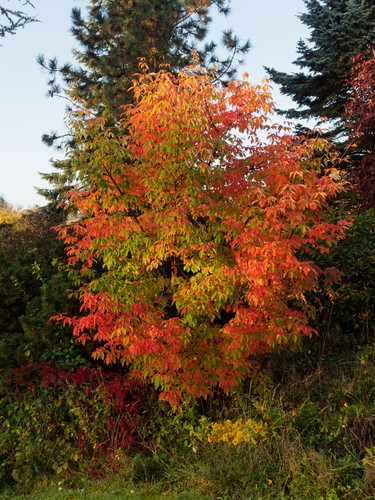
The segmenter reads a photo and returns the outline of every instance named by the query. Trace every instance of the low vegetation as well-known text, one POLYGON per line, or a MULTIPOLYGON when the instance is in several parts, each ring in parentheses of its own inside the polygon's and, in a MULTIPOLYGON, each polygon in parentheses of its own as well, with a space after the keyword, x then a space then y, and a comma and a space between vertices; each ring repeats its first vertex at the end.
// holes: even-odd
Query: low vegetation
POLYGON ((328 351, 320 359, 309 365, 308 359, 312 346, 308 346, 299 354, 281 353, 264 361, 266 367, 255 381, 251 379, 242 393, 225 396, 221 394, 186 406, 183 412, 173 411, 166 402, 158 402, 153 391, 124 384, 121 375, 105 376, 82 369, 76 375, 68 372, 51 372, 48 366, 39 366, 37 372, 17 372, 13 378, 14 389, 26 383, 29 390, 5 398, 3 387, 1 434, 2 498, 112 498, 243 498, 330 498, 371 499, 375 486, 375 393, 373 383, 375 375, 375 352, 373 346, 367 345, 354 352, 341 353, 339 357, 328 351), (110 391, 118 383, 123 387, 121 395, 110 391))

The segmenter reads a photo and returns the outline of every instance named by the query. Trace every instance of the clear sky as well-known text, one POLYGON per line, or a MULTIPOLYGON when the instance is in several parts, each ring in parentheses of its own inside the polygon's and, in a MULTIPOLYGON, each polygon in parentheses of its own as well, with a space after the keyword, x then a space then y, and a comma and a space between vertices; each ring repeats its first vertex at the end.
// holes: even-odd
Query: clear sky
MULTIPOLYGON (((36 62, 37 54, 44 54, 47 58, 56 56, 60 62, 72 61, 71 52, 75 42, 70 34, 70 15, 72 7, 85 8, 86 0, 33 0, 36 15, 41 22, 31 24, 20 30, 15 35, 0 39, 0 102, 1 106, 0 135, 0 195, 16 207, 29 207, 46 204, 44 198, 37 195, 34 186, 47 187, 38 172, 51 172, 50 159, 61 157, 56 151, 42 144, 40 136, 53 130, 64 132, 64 114, 65 104, 62 100, 46 98, 46 77, 36 62)), ((215 16, 211 32, 211 39, 219 40, 221 31, 230 26, 242 40, 251 39, 252 48, 246 58, 246 63, 239 72, 249 72, 251 82, 257 83, 266 76, 262 66, 274 67, 279 70, 289 72, 298 70, 291 62, 296 59, 296 45, 299 38, 307 39, 308 33, 296 15, 304 11, 304 0, 232 0, 232 13, 226 18, 215 16)), ((280 95, 275 88, 274 98, 279 108, 286 108, 292 105, 291 101, 280 95)), ((8 0, 0 0, 3 5, 8 0)))

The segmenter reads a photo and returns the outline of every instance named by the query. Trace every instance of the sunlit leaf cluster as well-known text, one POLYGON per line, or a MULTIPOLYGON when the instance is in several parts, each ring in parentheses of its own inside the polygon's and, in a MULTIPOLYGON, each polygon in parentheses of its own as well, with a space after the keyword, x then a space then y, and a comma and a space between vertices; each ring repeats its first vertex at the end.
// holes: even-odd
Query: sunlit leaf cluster
POLYGON ((310 260, 311 251, 327 252, 332 244, 343 236, 345 221, 334 225, 324 219, 327 203, 342 187, 334 181, 334 167, 338 159, 322 139, 296 139, 286 127, 271 124, 269 118, 273 105, 268 84, 252 85, 246 80, 230 82, 226 88, 217 88, 209 75, 195 65, 176 76, 166 71, 140 74, 134 83, 135 105, 125 106, 122 124, 124 135, 116 134, 99 118, 73 119, 72 128, 82 146, 75 160, 82 187, 70 193, 68 203, 81 215, 78 221, 59 227, 60 238, 65 240, 73 276, 79 288, 81 316, 62 318, 74 326, 74 333, 80 342, 95 340, 94 356, 112 364, 118 360, 130 367, 134 376, 141 376, 161 390, 160 396, 177 405, 181 396, 207 396, 216 385, 226 391, 233 390, 256 366, 252 356, 283 345, 297 346, 301 336, 313 334, 308 322, 309 309, 305 297, 306 292, 317 289, 322 271, 310 260))

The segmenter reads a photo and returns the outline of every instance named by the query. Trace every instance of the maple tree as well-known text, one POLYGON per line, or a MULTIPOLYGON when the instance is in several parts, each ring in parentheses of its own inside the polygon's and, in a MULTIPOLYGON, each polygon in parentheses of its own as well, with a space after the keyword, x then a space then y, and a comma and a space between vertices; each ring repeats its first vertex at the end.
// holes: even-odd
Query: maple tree
POLYGON ((361 168, 356 171, 354 176, 357 187, 361 196, 361 203, 366 208, 370 208, 375 206, 375 81, 374 77, 375 73, 375 48, 369 48, 369 51, 372 55, 368 57, 361 54, 354 58, 355 64, 351 73, 351 78, 349 82, 352 90, 352 99, 347 103, 345 119, 351 134, 357 142, 356 154, 361 157, 361 168))
POLYGON ((73 317, 62 314, 58 318, 71 325, 79 343, 94 340, 96 348, 93 355, 109 364, 118 361, 129 366, 132 376, 144 378, 161 390, 160 396, 176 406, 183 397, 207 396, 217 385, 225 391, 233 389, 256 368, 255 355, 279 346, 297 345, 303 335, 312 335, 305 292, 317 289, 323 272, 311 259, 311 251, 327 252, 332 244, 344 235, 346 221, 335 224, 325 221, 328 201, 343 188, 332 177, 338 157, 324 140, 295 138, 287 127, 270 124, 268 116, 274 108, 268 84, 252 85, 247 80, 231 81, 225 89, 214 86, 211 75, 194 65, 175 76, 164 69, 157 73, 143 72, 134 83, 135 104, 125 106, 121 126, 127 134, 115 134, 101 119, 84 110, 72 117, 72 129, 81 145, 75 158, 81 187, 70 192, 67 201, 81 216, 78 221, 58 226, 59 237, 65 241, 71 269, 81 303, 81 314, 73 317))

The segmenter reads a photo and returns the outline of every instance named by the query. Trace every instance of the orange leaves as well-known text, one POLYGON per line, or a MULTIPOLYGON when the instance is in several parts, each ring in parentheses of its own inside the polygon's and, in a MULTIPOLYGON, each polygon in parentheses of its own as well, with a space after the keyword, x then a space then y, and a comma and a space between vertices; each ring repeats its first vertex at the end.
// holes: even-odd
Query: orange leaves
POLYGON ((317 287, 321 271, 304 257, 313 248, 325 251, 343 234, 344 225, 328 224, 323 218, 327 200, 341 189, 331 176, 325 174, 322 161, 331 156, 325 141, 301 140, 292 136, 285 127, 268 125, 268 115, 273 105, 267 85, 253 86, 245 81, 230 82, 224 90, 214 86, 207 75, 188 70, 177 76, 164 72, 140 76, 133 89, 137 100, 134 106, 125 108, 120 134, 114 135, 100 123, 90 127, 90 157, 83 153, 79 171, 84 190, 70 193, 69 202, 81 213, 81 220, 59 230, 67 245, 71 263, 80 279, 81 316, 69 319, 79 340, 85 342, 90 336, 101 345, 94 354, 108 362, 120 361, 161 389, 161 396, 175 406, 181 397, 207 396, 215 385, 231 391, 253 368, 253 356, 278 345, 295 344, 302 335, 310 335, 305 294, 317 287), (263 144, 258 132, 268 133, 268 140, 263 144))

